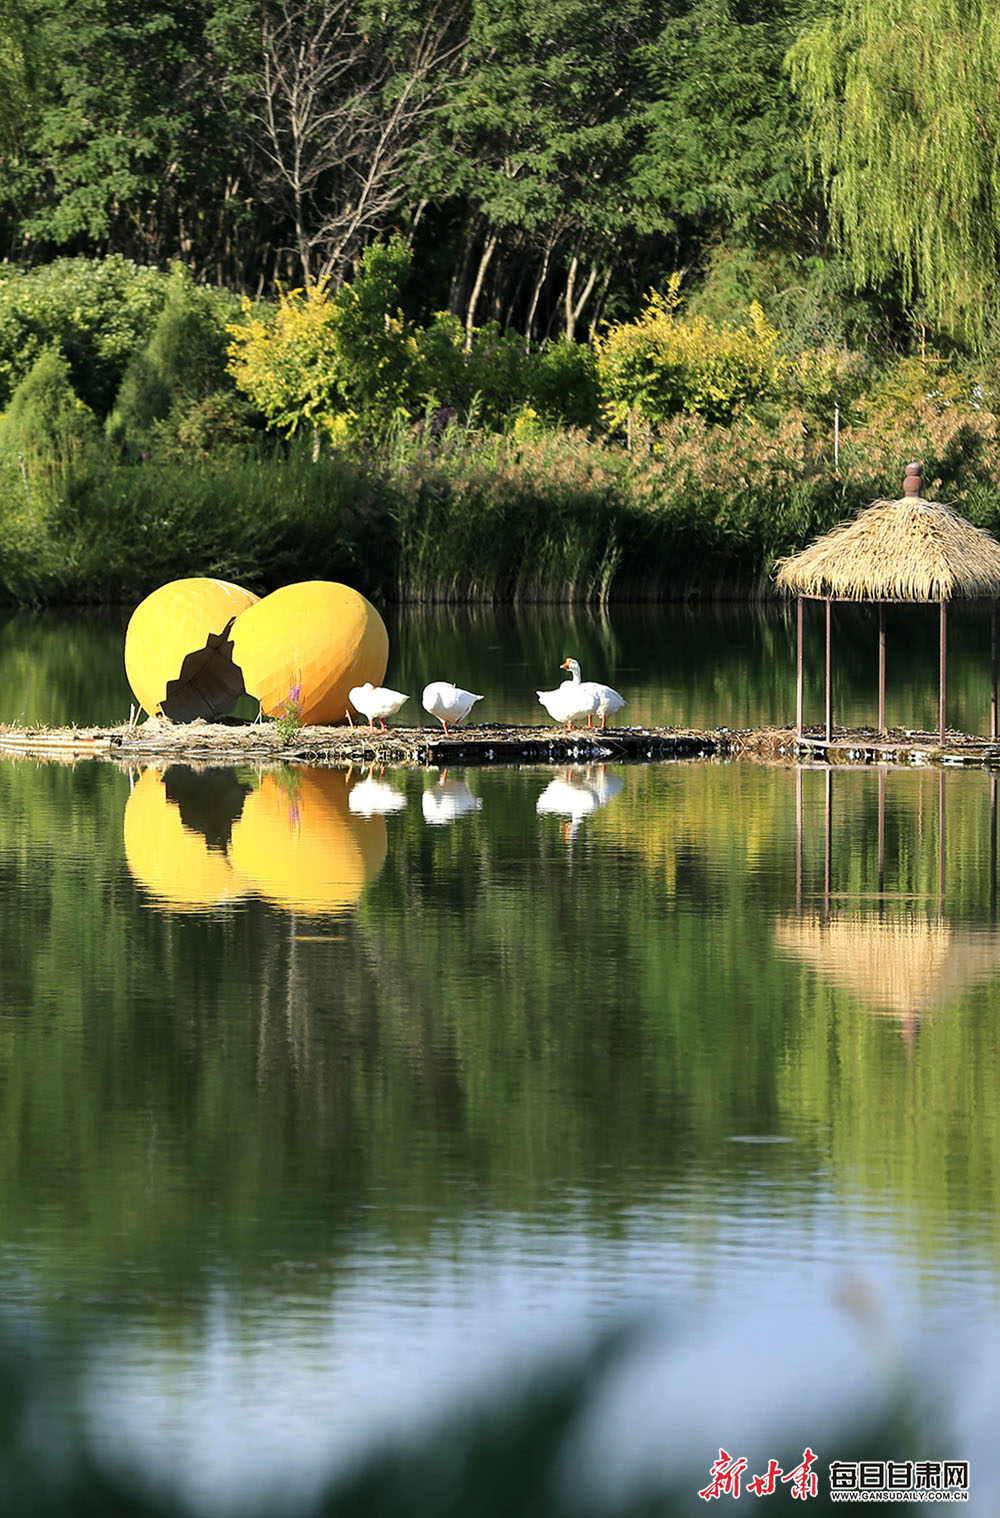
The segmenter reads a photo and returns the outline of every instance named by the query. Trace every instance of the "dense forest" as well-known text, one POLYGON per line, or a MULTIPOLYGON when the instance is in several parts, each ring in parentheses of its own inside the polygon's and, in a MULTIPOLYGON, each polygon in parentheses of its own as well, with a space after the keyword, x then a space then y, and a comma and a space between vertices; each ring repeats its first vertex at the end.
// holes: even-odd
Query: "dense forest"
POLYGON ((265 583, 292 569, 335 511, 343 570, 386 594, 641 593, 643 580, 688 590, 764 581, 774 555, 855 503, 893 489, 911 452, 925 455, 926 478, 988 524, 996 520, 996 400, 1000 21, 982 0, 845 0, 537 0, 405 0, 389 9, 365 0, 156 0, 140 10, 119 0, 0 0, 0 451, 8 546, 0 552, 0 589, 11 599, 125 595, 188 560, 265 583), (537 503, 561 521, 535 555, 548 566, 527 586, 509 564, 433 563, 426 550, 459 524, 479 560, 487 511, 495 555, 512 554, 537 503), (130 564, 53 548, 99 523, 119 542, 140 520, 147 543, 130 564), (431 469, 422 443, 451 429, 431 469))
POLYGON ((254 296, 328 276, 339 283, 368 243, 396 227, 412 247, 423 311, 448 310, 467 324, 493 319, 532 338, 593 332, 603 318, 634 313, 637 299, 674 269, 707 270, 725 246, 780 262, 799 284, 826 258, 827 222, 818 182, 803 154, 803 115, 784 67, 784 57, 812 6, 799 0, 627 0, 612 7, 597 0, 458 0, 406 0, 389 8, 363 0, 160 0, 142 9, 110 0, 4 0, 0 246, 6 259, 24 268, 62 254, 121 255, 146 266, 181 259, 197 279, 254 296))

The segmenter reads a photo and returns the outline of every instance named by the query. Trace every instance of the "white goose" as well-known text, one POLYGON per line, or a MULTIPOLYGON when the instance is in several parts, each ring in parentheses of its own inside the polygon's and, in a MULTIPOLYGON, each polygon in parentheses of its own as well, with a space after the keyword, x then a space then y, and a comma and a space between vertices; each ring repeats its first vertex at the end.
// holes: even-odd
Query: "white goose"
MULTIPOLYGON (((625 699, 609 685, 593 681, 581 682, 584 688, 595 694, 596 702, 591 715, 588 715, 588 726, 593 726, 593 716, 600 716, 602 729, 606 728, 606 720, 609 715, 613 715, 623 708, 627 703, 625 699)), ((565 666, 576 672, 574 678, 579 678, 581 668, 575 659, 568 659, 565 666)))
POLYGON ((408 695, 383 687, 376 687, 366 681, 363 685, 349 689, 348 695, 349 700, 356 709, 369 719, 370 729, 374 733, 374 720, 379 719, 382 732, 386 731, 385 718, 394 715, 409 698, 408 695))
POLYGON ((607 717, 615 714, 629 703, 616 691, 608 685, 595 682, 584 682, 593 686, 598 691, 598 701, 593 715, 601 717, 601 728, 605 730, 607 717))
POLYGON ((475 703, 483 699, 482 695, 475 694, 462 689, 448 681, 433 681, 425 687, 422 694, 422 705, 426 711, 440 720, 446 734, 448 734, 448 722, 459 723, 468 715, 475 703))
POLYGON ((567 730, 572 730, 573 722, 588 717, 592 726, 592 717, 597 708, 597 697, 595 689, 581 681, 579 663, 574 659, 567 658, 559 667, 570 671, 571 677, 554 690, 535 692, 539 701, 555 721, 565 723, 567 730))

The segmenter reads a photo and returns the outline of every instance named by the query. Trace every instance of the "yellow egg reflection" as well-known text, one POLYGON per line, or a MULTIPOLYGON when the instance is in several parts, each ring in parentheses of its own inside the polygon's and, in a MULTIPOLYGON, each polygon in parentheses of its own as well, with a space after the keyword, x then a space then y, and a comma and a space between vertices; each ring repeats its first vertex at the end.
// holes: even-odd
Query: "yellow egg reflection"
POLYGON ((128 865, 134 877, 155 897, 179 911, 202 911, 246 894, 250 884, 240 879, 226 854, 223 838, 211 845, 205 833, 185 824, 179 802, 170 798, 166 773, 147 768, 135 784, 124 810, 124 846, 128 865))
POLYGON ((311 914, 335 914, 351 908, 383 865, 386 852, 386 825, 383 817, 367 819, 353 816, 349 810, 347 776, 341 772, 295 768, 263 775, 259 789, 246 798, 241 817, 233 826, 230 858, 237 873, 252 881, 255 889, 270 900, 293 911, 311 914))
POLYGON ((348 710, 348 690, 367 681, 379 685, 388 665, 388 634, 379 612, 357 591, 335 582, 309 581, 281 587, 241 613, 232 627, 233 658, 243 675, 247 691, 258 698, 266 715, 278 715, 293 688, 300 688, 298 703, 304 723, 333 723, 343 721, 348 710))
POLYGON ((161 710, 176 720, 187 721, 200 716, 208 720, 229 711, 243 689, 242 677, 228 656, 228 644, 223 636, 233 619, 258 602, 255 594, 221 580, 193 578, 170 582, 147 596, 133 612, 125 636, 125 668, 129 684, 141 708, 153 716, 161 710))

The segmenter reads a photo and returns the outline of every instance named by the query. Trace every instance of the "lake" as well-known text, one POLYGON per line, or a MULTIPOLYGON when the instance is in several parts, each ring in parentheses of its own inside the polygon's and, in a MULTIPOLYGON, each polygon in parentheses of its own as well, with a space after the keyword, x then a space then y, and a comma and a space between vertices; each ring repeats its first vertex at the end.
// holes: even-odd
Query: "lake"
MULTIPOLYGON (((821 1504, 831 1460, 970 1461, 970 1513, 1000 1510, 990 1451, 1000 1389, 997 780, 985 771, 826 769, 707 761, 585 768, 386 771, 64 765, 0 758, 0 1287, 8 1336, 27 1332, 46 1374, 71 1400, 66 1422, 102 1467, 182 1498, 197 1513, 305 1511, 302 1504, 385 1450, 403 1451, 516 1402, 568 1364, 581 1399, 553 1457, 553 1512, 638 1513, 642 1493, 673 1489, 671 1512, 695 1512, 720 1450, 748 1460, 746 1475, 817 1453, 821 1504)), ((483 721, 538 722, 534 688, 554 685, 566 654, 627 695, 629 722, 742 727, 794 716, 794 619, 777 607, 415 612, 394 616, 388 683, 415 695, 399 720, 416 721, 422 683, 442 676, 484 692, 483 721)), ((120 649, 126 614, 17 615, 0 624, 0 720, 90 724, 129 716, 120 649)), ((914 727, 936 723, 936 616, 918 612, 890 619, 888 721, 914 727)), ((949 721, 981 733, 989 713, 989 627, 971 613, 952 618, 949 721)), ((871 723, 875 688, 874 621, 839 613, 838 716, 871 723)), ((821 710, 822 637, 817 613, 806 697, 821 710)))

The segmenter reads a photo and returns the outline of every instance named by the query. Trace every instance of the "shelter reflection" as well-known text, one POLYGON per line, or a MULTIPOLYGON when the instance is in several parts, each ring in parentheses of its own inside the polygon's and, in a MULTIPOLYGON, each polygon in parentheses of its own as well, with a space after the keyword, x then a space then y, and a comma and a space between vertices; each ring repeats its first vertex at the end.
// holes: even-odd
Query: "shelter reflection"
MULTIPOLYGON (((839 831, 834 821, 834 768, 823 766, 823 882, 817 905, 804 908, 803 823, 803 766, 796 772, 796 911, 776 921, 775 944, 787 957, 797 958, 873 1012, 897 1016, 907 1046, 914 1042, 920 1018, 959 999, 963 994, 1000 976, 1000 933, 996 928, 997 778, 990 776, 989 849, 990 923, 982 928, 955 926, 946 916, 947 856, 947 807, 945 770, 926 778, 936 796, 936 829, 933 825, 933 805, 927 812, 926 840, 932 849, 936 843, 936 870, 928 859, 922 880, 928 886, 936 876, 936 891, 912 889, 917 880, 895 882, 904 889, 886 889, 886 789, 892 778, 881 768, 877 777, 876 850, 871 878, 849 893, 836 890, 838 866, 849 845, 836 850, 833 842, 839 831), (847 895, 868 897, 864 904, 848 906, 841 903, 847 895)), ((869 777, 848 775, 850 781, 869 777)))
POLYGON ((383 817, 351 815, 349 777, 340 771, 293 767, 262 775, 258 785, 240 780, 233 768, 197 770, 179 764, 162 771, 147 768, 135 785, 125 808, 124 835, 126 858, 133 875, 152 895, 175 910, 199 912, 254 893, 290 911, 315 915, 339 915, 351 909, 382 867, 386 852, 386 829, 383 817))
POLYGON ((897 914, 876 906, 870 910, 856 909, 830 915, 817 911, 778 920, 775 931, 776 945, 786 956, 799 959, 872 1011, 898 1017, 905 1040, 913 1039, 920 1017, 945 1007, 970 990, 1000 975, 1000 934, 995 930, 957 929, 942 918, 911 912, 897 914))

